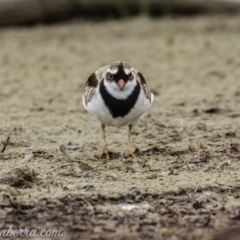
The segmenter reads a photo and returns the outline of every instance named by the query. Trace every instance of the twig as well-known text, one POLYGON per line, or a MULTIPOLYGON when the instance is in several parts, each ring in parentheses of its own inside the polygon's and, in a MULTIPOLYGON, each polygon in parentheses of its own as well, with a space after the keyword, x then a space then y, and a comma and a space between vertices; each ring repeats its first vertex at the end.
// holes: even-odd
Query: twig
POLYGON ((240 158, 239 154, 238 156, 236 156, 229 154, 225 154, 228 156, 232 158, 236 158, 239 159, 240 158))
POLYGON ((8 136, 6 140, 3 144, 3 149, 2 147, 1 153, 4 153, 9 143, 10 137, 8 136))

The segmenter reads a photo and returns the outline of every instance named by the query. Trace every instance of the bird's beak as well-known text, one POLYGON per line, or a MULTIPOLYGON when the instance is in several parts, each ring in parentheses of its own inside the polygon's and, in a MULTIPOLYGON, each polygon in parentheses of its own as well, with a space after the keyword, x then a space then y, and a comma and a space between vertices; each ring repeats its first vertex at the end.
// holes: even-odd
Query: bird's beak
POLYGON ((123 79, 119 79, 121 80, 118 80, 117 84, 122 91, 123 91, 126 84, 124 80, 123 79))

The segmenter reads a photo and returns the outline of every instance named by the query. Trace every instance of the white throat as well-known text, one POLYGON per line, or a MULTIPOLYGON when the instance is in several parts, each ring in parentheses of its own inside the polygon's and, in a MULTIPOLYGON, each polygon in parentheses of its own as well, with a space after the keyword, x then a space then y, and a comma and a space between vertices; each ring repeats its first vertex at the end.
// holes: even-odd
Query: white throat
POLYGON ((114 81, 110 82, 105 79, 102 81, 104 81, 103 83, 106 88, 106 89, 111 96, 117 99, 125 99, 129 97, 127 96, 130 96, 137 84, 137 81, 135 79, 128 81, 127 82, 123 90, 121 90, 117 84, 114 81))

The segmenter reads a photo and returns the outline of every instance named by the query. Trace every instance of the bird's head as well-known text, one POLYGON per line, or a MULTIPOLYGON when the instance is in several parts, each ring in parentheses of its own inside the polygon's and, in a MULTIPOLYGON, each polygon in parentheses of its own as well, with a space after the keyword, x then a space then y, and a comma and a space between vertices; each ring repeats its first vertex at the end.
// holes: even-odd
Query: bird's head
POLYGON ((134 70, 127 62, 123 61, 116 61, 111 63, 107 69, 106 74, 104 80, 104 84, 110 94, 114 96, 119 96, 119 98, 130 95, 134 89, 137 83, 137 78, 136 74, 134 70))

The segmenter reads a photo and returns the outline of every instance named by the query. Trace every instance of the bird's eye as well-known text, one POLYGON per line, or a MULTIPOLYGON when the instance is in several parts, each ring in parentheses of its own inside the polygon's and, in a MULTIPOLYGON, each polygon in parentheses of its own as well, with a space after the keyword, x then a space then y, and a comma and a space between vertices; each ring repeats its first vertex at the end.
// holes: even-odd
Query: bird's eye
POLYGON ((113 74, 109 73, 108 76, 109 79, 112 80, 113 80, 114 76, 113 78, 113 74))
POLYGON ((129 73, 128 76, 129 79, 133 79, 133 74, 131 73, 129 73))

